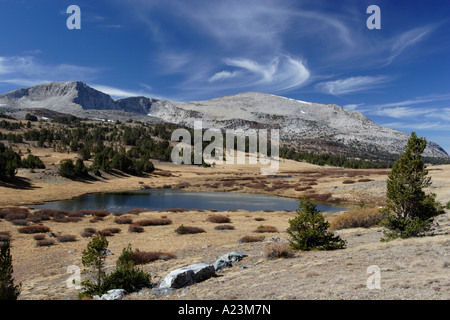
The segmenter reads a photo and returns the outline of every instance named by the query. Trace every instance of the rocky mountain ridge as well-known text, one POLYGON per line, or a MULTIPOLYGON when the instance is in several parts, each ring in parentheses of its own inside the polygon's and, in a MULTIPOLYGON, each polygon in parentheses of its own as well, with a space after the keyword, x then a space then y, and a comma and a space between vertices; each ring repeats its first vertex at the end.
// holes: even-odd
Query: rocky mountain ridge
MULTIPOLYGON (((46 109, 88 118, 92 118, 94 113, 101 114, 111 120, 123 120, 126 116, 146 122, 168 122, 192 127, 195 120, 201 120, 204 128, 232 129, 265 128, 280 129, 280 137, 282 145, 293 146, 302 150, 317 152, 324 152, 374 158, 382 156, 401 154, 409 135, 403 132, 378 125, 360 113, 348 110, 336 105, 325 105, 308 102, 262 93, 250 92, 203 101, 179 102, 142 97, 132 97, 114 100, 109 95, 94 89, 80 81, 68 81, 66 82, 54 82, 21 89, 0 95, 0 107, 16 109, 46 109)), ((429 157, 448 158, 447 154, 437 143, 429 142, 424 154, 429 157)))

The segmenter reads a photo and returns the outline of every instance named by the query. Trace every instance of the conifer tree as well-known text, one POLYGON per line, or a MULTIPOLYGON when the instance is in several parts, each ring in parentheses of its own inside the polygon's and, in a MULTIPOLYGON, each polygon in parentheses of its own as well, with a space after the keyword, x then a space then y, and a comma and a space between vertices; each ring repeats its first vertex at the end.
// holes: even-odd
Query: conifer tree
POLYGON ((299 201, 299 207, 296 211, 297 215, 294 219, 289 220, 290 227, 287 229, 287 233, 292 237, 289 241, 293 250, 331 250, 345 248, 346 244, 346 241, 328 231, 329 224, 325 219, 322 213, 316 209, 316 205, 307 198, 305 197, 299 201))
POLYGON ((17 285, 14 285, 14 280, 12 276, 13 272, 12 257, 10 253, 10 245, 9 241, 4 241, 1 243, 0 254, 0 300, 16 300, 20 293, 21 288, 21 284, 17 285))
POLYGON ((412 132, 403 154, 394 164, 391 172, 388 176, 386 193, 387 199, 385 208, 381 209, 388 215, 381 224, 389 230, 384 232, 386 237, 382 240, 388 240, 398 238, 405 238, 422 235, 430 229, 433 217, 443 213, 443 207, 435 200, 436 194, 426 194, 424 189, 431 186, 431 179, 428 175, 425 164, 422 158, 422 154, 426 147, 427 142, 425 138, 418 138, 414 131, 412 132))

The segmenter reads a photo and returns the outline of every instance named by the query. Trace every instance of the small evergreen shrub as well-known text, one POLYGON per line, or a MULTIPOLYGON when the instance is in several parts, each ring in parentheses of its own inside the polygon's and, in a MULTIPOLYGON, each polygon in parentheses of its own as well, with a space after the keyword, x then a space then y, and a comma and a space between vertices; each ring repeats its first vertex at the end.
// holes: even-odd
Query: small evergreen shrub
POLYGON ((293 250, 327 250, 340 249, 346 247, 346 242, 339 237, 328 231, 329 224, 325 219, 322 213, 317 210, 315 204, 311 202, 308 198, 304 197, 299 201, 299 207, 296 211, 297 215, 294 219, 289 220, 290 227, 287 229, 287 233, 292 237, 289 242, 293 250))

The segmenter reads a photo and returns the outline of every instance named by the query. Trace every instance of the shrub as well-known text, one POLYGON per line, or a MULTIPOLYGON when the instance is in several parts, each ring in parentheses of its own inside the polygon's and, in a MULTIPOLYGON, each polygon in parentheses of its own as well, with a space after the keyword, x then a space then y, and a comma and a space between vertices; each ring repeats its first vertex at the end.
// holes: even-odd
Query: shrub
POLYGON ((30 153, 27 157, 27 158, 21 160, 21 167, 31 169, 44 169, 46 168, 44 164, 40 159, 40 158, 31 154, 30 153))
POLYGON ((214 228, 216 230, 234 230, 235 228, 234 226, 230 225, 219 225, 214 228))
POLYGON ((42 239, 44 240, 39 240, 36 242, 36 246, 38 247, 45 246, 50 246, 54 244, 56 242, 52 239, 42 239))
POLYGON ((132 218, 126 217, 120 217, 114 220, 114 222, 118 224, 131 224, 133 222, 132 218))
POLYGON ((446 209, 450 210, 450 201, 448 201, 446 205, 446 209))
POLYGON ((52 221, 60 223, 67 223, 74 222, 78 222, 82 220, 82 218, 78 217, 72 217, 66 216, 68 217, 54 217, 52 221))
POLYGON ((187 226, 181 225, 174 231, 178 234, 194 234, 206 232, 204 229, 197 227, 191 226, 187 226))
POLYGON ((133 254, 132 258, 136 266, 137 265, 145 264, 158 260, 166 260, 176 258, 176 255, 172 253, 164 252, 153 252, 135 251, 133 254))
POLYGON ((168 225, 172 224, 172 221, 169 219, 163 218, 159 218, 161 219, 147 219, 138 221, 135 223, 142 227, 147 226, 153 226, 164 225, 168 225))
POLYGON ((294 256, 294 252, 288 243, 275 243, 277 244, 272 244, 268 246, 266 246, 265 251, 265 257, 269 259, 282 258, 290 258, 294 256))
POLYGON ((263 241, 263 237, 249 236, 245 236, 239 240, 239 243, 244 243, 259 242, 263 241))
POLYGON ((122 254, 118 259, 116 263, 116 269, 110 274, 105 277, 102 291, 106 292, 108 290, 117 288, 121 288, 128 292, 132 292, 142 288, 151 286, 151 276, 140 269, 136 267, 133 258, 133 251, 130 244, 122 250, 122 254))
POLYGON ((325 219, 321 212, 317 211, 315 204, 311 202, 308 198, 305 197, 299 201, 299 207, 296 211, 297 215, 294 219, 289 220, 290 227, 286 230, 291 237, 289 241, 293 250, 328 250, 344 248, 347 243, 338 236, 334 236, 332 233, 327 231, 329 224, 325 219))
POLYGON ((77 240, 76 237, 77 236, 71 235, 61 235, 63 236, 58 236, 57 238, 58 242, 64 243, 65 242, 73 242, 77 240))
POLYGON ((385 218, 385 214, 377 208, 361 208, 359 209, 354 209, 343 213, 332 220, 330 224, 330 230, 337 230, 349 228, 356 228, 360 227, 367 228, 375 226, 379 224, 381 220, 385 218))
POLYGON ((31 226, 26 226, 18 229, 18 232, 21 233, 27 234, 42 233, 46 233, 50 231, 50 228, 42 225, 33 225, 31 226))
POLYGON ((83 232, 82 231, 81 236, 86 238, 88 237, 92 237, 97 231, 96 229, 92 228, 85 228, 83 232))
POLYGON ((134 208, 136 209, 131 209, 126 212, 126 213, 131 214, 136 214, 136 215, 143 212, 149 212, 153 211, 152 209, 142 208, 134 208))
POLYGON ((128 229, 129 232, 136 233, 140 233, 144 232, 144 228, 137 224, 131 224, 128 229))
POLYGON ((170 208, 168 209, 160 210, 160 212, 185 212, 189 211, 188 209, 184 208, 170 208))
POLYGON ((0 300, 17 300, 17 298, 20 294, 21 288, 21 284, 17 285, 14 284, 13 273, 12 257, 10 253, 10 245, 9 241, 5 241, 1 244, 0 251, 0 300))
POLYGON ((113 234, 116 234, 121 232, 121 229, 119 228, 108 228, 101 231, 107 231, 113 234))
POLYGON ((265 218, 259 217, 254 218, 255 221, 265 221, 265 218))
POLYGON ((231 222, 230 218, 223 215, 212 215, 207 218, 207 221, 215 223, 229 223, 231 222))
POLYGON ((5 220, 9 221, 18 220, 22 220, 27 218, 28 214, 22 213, 10 213, 5 216, 5 220))
POLYGON ((24 208, 16 207, 7 207, 9 208, 4 208, 0 209, 0 218, 4 218, 8 215, 11 214, 15 214, 20 215, 23 217, 21 218, 27 217, 29 213, 30 213, 28 209, 24 208))
POLYGON ((36 240, 44 240, 45 238, 45 234, 37 234, 33 236, 33 239, 36 240))
POLYGON ((24 219, 18 219, 17 220, 13 220, 10 222, 14 225, 19 226, 24 226, 28 225, 28 220, 24 219))
POLYGON ((352 184, 356 182, 355 180, 346 180, 341 183, 345 184, 352 184))
POLYGON ((70 213, 69 212, 65 210, 51 209, 39 209, 35 214, 43 215, 53 217, 59 217, 66 216, 70 213))
POLYGON ((257 229, 252 232, 260 233, 263 233, 278 232, 277 228, 273 226, 265 226, 261 225, 257 227, 257 229))

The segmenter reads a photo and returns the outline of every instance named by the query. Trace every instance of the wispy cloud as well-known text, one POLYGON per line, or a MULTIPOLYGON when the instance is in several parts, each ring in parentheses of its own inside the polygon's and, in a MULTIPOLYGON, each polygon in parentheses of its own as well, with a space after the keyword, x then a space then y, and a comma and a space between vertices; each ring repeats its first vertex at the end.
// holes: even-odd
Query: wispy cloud
POLYGON ((91 78, 97 74, 100 70, 96 68, 81 66, 70 64, 45 64, 39 61, 32 56, 13 56, 11 57, 0 57, 0 83, 5 83, 23 86, 55 81, 80 80, 84 81, 91 78))
POLYGON ((398 36, 392 39, 392 44, 390 48, 390 55, 387 60, 387 64, 390 64, 395 58, 401 54, 407 49, 413 46, 426 39, 426 38, 436 27, 432 25, 426 25, 428 26, 423 26, 412 29, 404 32, 398 36))
POLYGON ((216 72, 213 76, 210 77, 208 81, 211 82, 221 81, 224 80, 232 78, 238 75, 238 72, 236 71, 232 72, 226 71, 216 72))
POLYGON ((390 77, 384 76, 357 76, 344 79, 340 79, 332 81, 322 82, 317 84, 316 87, 318 89, 322 92, 334 95, 342 95, 357 92, 370 90, 376 88, 385 83, 391 80, 390 77))

